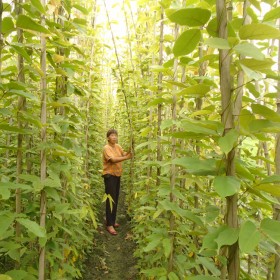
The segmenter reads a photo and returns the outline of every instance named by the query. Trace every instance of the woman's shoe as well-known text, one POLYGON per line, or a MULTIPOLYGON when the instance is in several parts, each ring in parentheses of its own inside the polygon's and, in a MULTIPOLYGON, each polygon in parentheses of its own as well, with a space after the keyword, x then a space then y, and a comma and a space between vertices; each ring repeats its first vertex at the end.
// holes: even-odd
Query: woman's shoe
POLYGON ((117 233, 114 228, 113 226, 107 226, 107 231, 112 235, 117 235, 117 233))
POLYGON ((120 225, 121 224, 115 223, 113 227, 116 228, 118 228, 120 225))

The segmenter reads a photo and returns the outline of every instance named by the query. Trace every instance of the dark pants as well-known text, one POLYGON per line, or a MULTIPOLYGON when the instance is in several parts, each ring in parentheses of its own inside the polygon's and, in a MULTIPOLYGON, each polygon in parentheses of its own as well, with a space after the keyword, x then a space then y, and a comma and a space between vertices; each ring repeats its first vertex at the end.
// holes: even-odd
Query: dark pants
POLYGON ((105 189, 105 193, 110 195, 111 196, 113 200, 112 205, 112 210, 110 206, 110 202, 109 197, 106 201, 106 222, 107 226, 112 226, 115 224, 117 211, 118 202, 120 187, 120 177, 111 175, 107 176, 104 177, 105 189))

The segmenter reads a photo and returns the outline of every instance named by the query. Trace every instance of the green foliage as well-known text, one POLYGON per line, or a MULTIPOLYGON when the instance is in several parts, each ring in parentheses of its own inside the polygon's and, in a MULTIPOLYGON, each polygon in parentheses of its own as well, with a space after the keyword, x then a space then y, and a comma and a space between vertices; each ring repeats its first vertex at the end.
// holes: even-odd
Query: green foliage
POLYGON ((244 25, 240 28, 239 33, 240 38, 243 39, 257 40, 270 39, 279 38, 280 36, 280 31, 272 26, 260 23, 251 23, 253 24, 244 25))
POLYGON ((242 252, 246 253, 250 253, 255 249, 259 242, 261 237, 260 233, 257 229, 256 225, 251 221, 247 221, 243 223, 240 229, 239 240, 239 246, 242 252))
POLYGON ((123 180, 126 187, 128 214, 132 217, 133 233, 137 245, 136 256, 141 278, 146 279, 188 279, 201 280, 220 279, 220 268, 227 265, 227 259, 221 253, 226 246, 239 243, 242 277, 249 279, 263 279, 272 263, 269 254, 275 254, 274 244, 279 244, 279 222, 271 219, 273 207, 280 195, 279 176, 269 174, 275 173, 274 152, 274 133, 280 132, 279 117, 276 112, 277 78, 274 67, 277 48, 268 41, 280 38, 280 34, 274 23, 279 17, 279 7, 268 1, 270 10, 265 12, 259 2, 253 1, 247 11, 252 23, 245 25, 242 2, 232 2, 233 21, 227 24, 228 39, 219 38, 214 1, 190 2, 183 6, 181 1, 138 1, 139 8, 135 14, 133 5, 125 1, 122 9, 126 9, 127 33, 123 39, 115 34, 120 62, 120 70, 106 34, 106 23, 91 26, 96 16, 91 2, 82 6, 76 1, 50 2, 46 8, 37 0, 33 0, 23 4, 24 13, 17 16, 8 4, 2 23, 3 45, 1 49, 0 150, 1 154, 0 191, 1 214, 0 229, 1 256, 13 264, 20 261, 20 270, 4 270, 6 280, 9 275, 15 279, 37 279, 38 246, 46 246, 46 255, 49 266, 48 279, 81 279, 82 263, 86 250, 92 246, 93 235, 98 224, 96 210, 102 199, 100 152, 107 128, 116 127, 121 135, 120 141, 125 148, 134 147, 135 158, 131 165, 126 165, 123 180), (221 95, 218 50, 228 50, 231 57, 231 105, 234 112, 241 96, 242 110, 234 116, 234 127, 225 133, 222 123, 221 95), (40 65, 40 33, 47 37, 47 143, 41 144, 39 135, 43 126, 40 119, 40 80, 43 74, 40 65), (231 228, 224 224, 226 198, 237 193, 240 228, 231 228), (47 194, 47 221, 45 230, 39 226, 40 213, 39 200, 41 190, 47 194), (44 148, 47 152, 47 180, 40 179, 40 152, 44 148), (235 148, 235 176, 228 176, 225 160, 235 148), (20 190, 23 213, 14 214, 15 195, 20 190), (18 56, 23 57, 25 82, 18 81, 19 71, 17 62, 18 56), (17 153, 23 152, 22 174, 17 173, 17 153), (251 263, 251 274, 247 273, 248 256, 258 258, 258 264, 251 263), (19 44, 15 29, 23 31, 24 42, 19 44), (16 238, 14 222, 21 226, 21 236, 16 238), (164 22, 163 40, 161 43, 159 25, 164 22), (18 135, 23 135, 23 146, 18 148, 18 135), (25 109, 18 107, 19 100, 25 100, 25 109), (46 18, 46 25, 41 24, 42 13, 46 18), (242 86, 236 82, 244 75, 242 86), (174 25, 180 35, 175 38, 174 25), (161 18, 161 8, 167 17, 161 18), (162 48, 162 62, 159 57, 162 48))
POLYGON ((173 48, 173 52, 176 57, 179 56, 186 55, 190 53, 195 49, 198 44, 200 40, 201 34, 199 29, 190 29, 188 30, 183 32, 178 38, 175 43, 173 48))
POLYGON ((166 13, 168 17, 171 21, 179 24, 182 25, 191 26, 189 27, 201 26, 205 25, 209 19, 212 13, 208 10, 200 8, 183 8, 185 9, 173 10, 166 10, 166 13))
POLYGON ((49 279, 73 279, 81 277, 82 264, 85 253, 92 245, 94 232, 97 226, 97 205, 101 203, 100 188, 101 181, 99 173, 100 165, 99 154, 103 143, 100 134, 102 112, 99 81, 86 71, 91 64, 99 72, 101 55, 99 42, 94 40, 98 55, 91 58, 92 38, 82 45, 70 43, 82 30, 89 33, 93 30, 86 30, 85 25, 88 21, 87 16, 81 13, 82 7, 74 6, 76 19, 71 15, 72 3, 68 1, 63 3, 52 3, 44 8, 39 0, 33 0, 23 4, 24 14, 17 15, 16 10, 6 17, 2 23, 5 39, 1 54, 1 82, 0 89, 2 97, 0 101, 1 134, 0 141, 1 162, 0 183, 0 202, 3 212, 0 224, 1 246, 1 257, 8 265, 1 268, 1 273, 5 273, 15 279, 38 279, 38 270, 39 246, 45 246, 48 269, 45 276, 49 279), (47 36, 47 51, 49 60, 47 62, 47 143, 40 143, 40 131, 43 126, 40 119, 41 96, 40 80, 43 73, 40 67, 40 34, 47 36), (47 219, 45 229, 40 226, 40 192, 45 190, 47 197, 47 219), (40 177, 40 152, 44 148, 47 152, 47 178, 42 181, 40 177), (21 191, 21 205, 22 213, 14 214, 15 197, 21 191), (18 43, 17 32, 12 32, 16 27, 22 30, 23 43, 18 43), (24 70, 16 68, 18 56, 23 58, 24 70), (20 226, 21 234, 17 238, 14 225, 20 226), (23 71, 25 81, 18 79, 19 71, 23 71), (45 15, 47 26, 41 23, 41 14, 45 15), (18 148, 18 135, 22 136, 22 146, 18 148), (17 270, 10 270, 16 263, 21 267, 17 270), (70 14, 58 15, 57 10, 63 11, 70 14), (21 165, 22 171, 18 174, 17 165, 21 165), (22 161, 16 156, 22 151, 22 161), (20 100, 24 101, 24 106, 19 108, 20 100), (88 130, 86 140, 83 130, 88 130))
POLYGON ((34 31, 45 33, 47 34, 50 33, 46 28, 41 25, 37 23, 32 19, 29 17, 25 15, 19 15, 19 16, 16 23, 17 28, 19 28, 34 31))
POLYGON ((225 197, 233 195, 239 192, 240 188, 240 181, 234 177, 228 176, 218 176, 214 178, 213 182, 213 186, 216 191, 221 197, 225 198, 225 197))

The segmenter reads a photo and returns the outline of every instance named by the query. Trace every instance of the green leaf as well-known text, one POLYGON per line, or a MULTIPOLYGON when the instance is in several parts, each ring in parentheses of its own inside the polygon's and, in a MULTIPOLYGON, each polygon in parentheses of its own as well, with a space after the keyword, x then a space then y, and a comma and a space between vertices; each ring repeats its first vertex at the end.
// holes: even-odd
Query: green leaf
POLYGON ((2 237, 2 236, 7 230, 13 222, 14 221, 14 217, 11 215, 6 214, 2 214, 1 216, 0 223, 0 237, 2 237))
POLYGON ((264 23, 266 21, 270 21, 280 18, 280 5, 279 7, 272 9, 265 14, 263 19, 264 23))
POLYGON ((275 197, 280 197, 280 184, 273 184, 265 183, 267 184, 262 184, 255 186, 256 189, 269 193, 272 195, 277 196, 275 197))
POLYGON ((218 250, 223 246, 228 245, 232 245, 237 242, 239 234, 239 230, 237 228, 233 228, 227 227, 221 232, 220 232, 218 236, 215 240, 217 242, 218 246, 218 250))
POLYGON ((219 36, 217 30, 218 30, 217 27, 217 19, 216 17, 212 19, 211 19, 209 23, 208 24, 206 29, 209 35, 213 37, 215 37, 219 36))
POLYGON ((9 199, 11 194, 9 189, 7 188, 0 188, 0 194, 3 200, 5 200, 9 199))
POLYGON ((89 9, 86 8, 80 5, 76 4, 71 6, 75 8, 84 14, 87 15, 89 14, 89 9))
POLYGON ((270 175, 272 176, 268 176, 260 182, 260 184, 269 183, 280 183, 280 175, 270 175))
POLYGON ((8 90, 8 94, 13 95, 21 96, 31 100, 38 101, 39 101, 38 98, 38 97, 31 93, 27 92, 23 90, 19 90, 13 89, 9 91, 8 90))
POLYGON ((251 253, 259 243, 261 237, 260 233, 257 229, 256 225, 253 222, 249 221, 245 221, 247 222, 243 223, 240 229, 239 238, 239 246, 242 252, 247 253, 251 253))
POLYGON ((197 262, 200 263, 215 276, 220 276, 220 271, 215 265, 213 261, 213 260, 210 259, 205 257, 197 257, 197 262))
POLYGON ((254 45, 248 42, 243 42, 233 47, 234 50, 241 55, 254 58, 255 59, 259 60, 263 60, 265 59, 265 55, 261 52, 261 50, 254 45))
POLYGON ((0 114, 4 116, 9 116, 13 114, 12 111, 6 108, 0 108, 0 114))
POLYGON ((13 278, 11 278, 11 277, 7 275, 1 274, 0 276, 0 280, 13 280, 13 278))
POLYGON ((203 223, 201 219, 199 218, 201 217, 199 217, 192 212, 191 211, 182 209, 181 212, 182 215, 181 216, 197 224, 198 225, 203 226, 203 223))
POLYGON ((37 9, 40 13, 45 14, 45 9, 43 5, 42 5, 40 0, 31 0, 31 3, 33 7, 37 9))
POLYGON ((211 13, 209 10, 200 8, 182 8, 184 9, 174 10, 166 10, 167 17, 173 22, 174 22, 180 25, 186 25, 191 27, 198 26, 202 26, 207 23, 208 20, 210 19, 211 13))
MULTIPOLYGON (((166 211, 171 211, 175 214, 181 217, 181 218, 185 218, 192 221, 198 225, 203 226, 203 223, 201 219, 190 211, 188 210, 183 209, 177 204, 168 200, 162 200, 164 201, 160 201, 159 203, 163 208, 166 211)), ((160 211, 159 211, 155 213, 160 213, 160 211)))
POLYGON ((2 24, 2 32, 5 37, 7 35, 16 29, 15 28, 13 21, 11 17, 5 17, 4 19, 3 17, 2 24))
POLYGON ((168 258, 170 254, 172 246, 170 238, 164 238, 162 241, 164 252, 166 258, 168 258))
POLYGON ((176 57, 189 54, 190 53, 196 48, 200 40, 201 36, 201 31, 198 29, 191 29, 182 33, 178 38, 175 43, 173 48, 173 52, 176 57))
POLYGON ((51 33, 46 29, 46 28, 41 25, 37 23, 32 19, 29 17, 25 15, 19 15, 17 20, 16 25, 18 28, 35 31, 47 34, 51 33))
POLYGON ((213 48, 224 49, 229 49, 231 48, 227 40, 226 39, 218 38, 209 38, 205 40, 205 44, 213 48))
POLYGON ((253 80, 256 80, 257 81, 263 78, 261 74, 253 70, 252 70, 241 63, 240 64, 240 65, 242 69, 247 76, 248 77, 253 80))
POLYGON ((35 236, 40 237, 46 237, 45 229, 43 228, 35 222, 28 219, 20 218, 18 218, 17 221, 22 225, 30 232, 34 234, 35 236))
POLYGON ((259 104, 252 104, 251 106, 253 113, 258 114, 267 119, 272 121, 279 122, 280 122, 280 115, 276 112, 266 106, 259 104))
POLYGON ((155 106, 156 105, 161 104, 166 102, 166 99, 159 97, 161 98, 156 98, 150 101, 147 105, 149 107, 155 106))
POLYGON ((175 122, 171 119, 165 119, 167 120, 163 120, 161 124, 161 129, 163 130, 167 128, 170 128, 174 123, 175 122))
POLYGON ((239 63, 251 69, 252 70, 260 72, 266 73, 267 70, 271 70, 271 68, 275 63, 274 61, 269 58, 267 58, 263 60, 249 59, 241 59, 239 63))
POLYGON ((270 133, 276 133, 280 132, 280 124, 278 123, 267 120, 261 119, 255 119, 250 122, 248 127, 251 133, 267 132, 270 133))
POLYGON ((11 279, 21 280, 25 280, 26 278, 27 276, 28 278, 28 273, 26 271, 22 270, 12 270, 5 273, 13 278, 11 279))
POLYGON ((3 130, 15 133, 26 134, 33 134, 33 132, 32 131, 28 129, 24 129, 13 126, 11 126, 7 124, 0 124, 0 130, 3 130))
POLYGON ((263 209, 267 210, 271 212, 272 210, 272 204, 265 201, 264 202, 253 200, 254 201, 250 201, 249 204, 252 208, 259 209, 263 209))
POLYGON ((212 276, 207 276, 200 275, 196 276, 192 276, 187 278, 189 280, 219 280, 220 278, 212 276))
POLYGON ((240 30, 239 31, 239 35, 241 39, 256 40, 273 39, 280 38, 280 30, 266 24, 258 23, 254 23, 250 24, 241 26, 240 30))
POLYGON ((234 147, 234 144, 235 146, 238 139, 239 134, 238 133, 235 129, 232 129, 222 137, 219 138, 218 143, 221 149, 221 151, 225 153, 226 154, 230 152, 234 147))
POLYGON ((201 250, 209 249, 213 249, 213 250, 217 249, 217 245, 216 241, 215 241, 220 233, 225 230, 226 226, 224 225, 222 225, 218 228, 212 229, 204 236, 203 241, 202 248, 201 250))
POLYGON ((177 96, 192 97, 196 98, 199 97, 204 97, 211 89, 212 88, 208 85, 202 84, 198 84, 196 85, 190 86, 184 89, 178 93, 177 92, 177 96))
POLYGON ((30 186, 25 184, 21 184, 13 182, 0 182, 0 189, 2 189, 6 188, 10 190, 14 190, 18 189, 25 190, 30 190, 33 188, 30 186))
POLYGON ((260 227, 263 232, 274 242, 278 244, 280 244, 280 222, 278 221, 267 218, 263 220, 262 219, 260 227))
POLYGON ((11 44, 11 47, 26 60, 31 63, 32 61, 30 57, 26 51, 24 47, 16 46, 18 45, 11 44))
POLYGON ((212 205, 208 205, 205 210, 206 211, 205 218, 206 223, 208 223, 212 222, 218 217, 220 212, 220 208, 219 208, 216 206, 212 205))
POLYGON ((236 174, 237 174, 239 178, 243 178, 247 179, 251 181, 254 181, 255 179, 255 177, 250 171, 247 167, 245 163, 239 160, 237 162, 236 160, 235 167, 236 174))
POLYGON ((230 176, 219 176, 215 177, 213 182, 213 186, 215 190, 220 196, 224 198, 228 196, 234 195, 234 194, 238 193, 238 192, 240 188, 240 182, 236 177, 230 176))
MULTIPOLYGON (((260 96, 260 90, 257 90, 254 84, 252 83, 248 83, 246 86, 246 87, 249 91, 251 93, 255 96, 253 97, 259 98, 260 96)), ((250 112, 248 111, 245 109, 241 110, 244 111, 250 112)))
POLYGON ((210 124, 208 126, 206 122, 194 120, 189 119, 187 120, 182 120, 181 125, 180 125, 184 132, 196 133, 200 134, 211 135, 216 135, 217 133, 210 124))
POLYGON ((172 161, 175 164, 184 167, 188 173, 194 174, 205 175, 215 174, 217 172, 216 161, 217 160, 211 159, 201 160, 197 158, 183 157, 181 158, 177 158, 172 161))
POLYGON ((141 273, 143 273, 148 276, 154 277, 156 275, 158 277, 165 276, 167 273, 166 269, 163 267, 154 267, 156 268, 148 269, 141 270, 141 273))
POLYGON ((168 280, 180 280, 180 279, 174 272, 170 272, 168 275, 168 280))
POLYGON ((156 239, 155 239, 148 243, 149 244, 145 247, 143 249, 144 252, 148 252, 153 250, 160 244, 161 240, 158 238, 156 239))
POLYGON ((159 65, 152 65, 151 67, 150 65, 150 70, 153 72, 170 72, 169 68, 164 67, 159 65))

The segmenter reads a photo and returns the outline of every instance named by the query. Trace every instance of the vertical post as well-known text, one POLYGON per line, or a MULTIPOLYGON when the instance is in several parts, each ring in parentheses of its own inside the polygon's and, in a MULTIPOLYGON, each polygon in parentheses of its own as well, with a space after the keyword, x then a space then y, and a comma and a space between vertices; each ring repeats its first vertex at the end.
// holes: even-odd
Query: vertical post
MULTIPOLYGON (((18 137, 17 150, 17 176, 16 180, 18 184, 20 181, 19 177, 22 173, 23 167, 23 151, 22 153, 23 134, 18 133, 17 139, 18 137)), ((24 70, 24 60, 21 54, 18 54, 17 65, 18 75, 17 80, 22 83, 26 82, 25 81, 24 70)), ((20 96, 19 98, 18 96, 18 114, 17 119, 18 117, 18 128, 22 128, 23 124, 21 120, 21 110, 25 110, 25 106, 26 100, 25 98, 20 96)), ((21 199, 21 189, 16 189, 16 214, 20 214, 22 210, 21 199)), ((21 14, 22 14, 22 9, 21 5, 23 0, 19 0, 15 2, 16 8, 16 12, 17 16, 21 14)), ((24 43, 23 42, 23 30, 18 28, 17 29, 17 39, 20 44, 24 43)), ((15 225, 16 233, 16 238, 19 239, 21 234, 21 227, 20 225, 17 221, 15 225)), ((20 268, 20 261, 16 263, 16 268, 20 268)))
MULTIPOLYGON (((41 132, 41 142, 44 143, 46 142, 46 132, 47 116, 46 97, 47 91, 46 93, 47 88, 46 71, 46 39, 44 35, 45 34, 41 34, 41 55, 40 62, 42 74, 41 79, 41 87, 40 85, 41 93, 41 121, 42 125, 41 132)), ((41 192, 40 207, 40 226, 45 228, 46 220, 47 198, 44 188, 41 192)), ((45 246, 40 246, 39 257, 39 280, 45 280, 45 246)), ((45 181, 47 174, 46 152, 44 148, 41 151, 40 160, 41 164, 40 168, 40 172, 41 182, 45 181)), ((42 14, 41 22, 42 26, 45 26, 45 16, 42 14)), ((45 0, 41 0, 42 5, 45 7, 45 0)))
MULTIPOLYGON (((276 174, 280 176, 280 134, 279 132, 276 136, 275 158, 276 174)), ((275 255, 275 262, 274 267, 273 280, 276 280, 280 279, 280 259, 279 254, 276 254, 275 255)), ((274 205, 274 219, 278 221, 280 221, 280 198, 278 197, 279 204, 274 205)), ((277 85, 277 101, 276 99, 277 107, 277 112, 280 116, 280 80, 278 80, 277 85)), ((280 71, 280 41, 278 38, 278 74, 280 71)), ((279 253, 280 249, 280 245, 276 245, 276 249, 278 253, 279 253)), ((280 20, 278 20, 279 26, 279 30, 280 28, 280 20)))
MULTIPOLYGON (((157 160, 158 162, 162 160, 161 147, 161 139, 160 141, 161 133, 162 112, 162 105, 160 102, 158 105, 158 109, 157 130, 157 160)), ((164 32, 164 10, 162 6, 161 8, 160 21, 160 36, 159 57, 159 66, 163 65, 163 52, 164 32)), ((158 95, 161 94, 162 90, 162 85, 163 73, 159 71, 158 78, 158 95)), ((156 185, 159 186, 160 182, 161 169, 158 165, 157 170, 157 178, 156 185)))
MULTIPOLYGON (((221 116, 224 127, 224 133, 227 134, 230 130, 234 128, 233 115, 232 95, 231 84, 230 66, 231 62, 231 58, 230 54, 228 50, 219 50, 219 61, 220 83, 220 87, 222 98, 221 102, 222 104, 222 114, 221 116)), ((228 278, 230 280, 239 280, 240 266, 239 252, 238 241, 232 245, 228 246, 227 258, 228 260, 227 264, 228 278)), ((217 15, 218 27, 218 31, 219 37, 227 40, 228 36, 227 32, 228 22, 226 0, 216 0, 217 15)), ((227 208, 225 218, 225 222, 229 227, 234 228, 238 227, 237 205, 238 197, 235 193, 234 195, 227 197, 227 208)), ((235 167, 234 163, 235 157, 235 147, 226 155, 226 176, 235 176, 235 167)))

